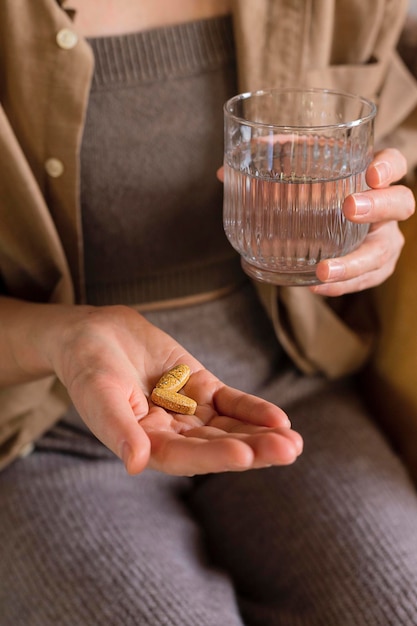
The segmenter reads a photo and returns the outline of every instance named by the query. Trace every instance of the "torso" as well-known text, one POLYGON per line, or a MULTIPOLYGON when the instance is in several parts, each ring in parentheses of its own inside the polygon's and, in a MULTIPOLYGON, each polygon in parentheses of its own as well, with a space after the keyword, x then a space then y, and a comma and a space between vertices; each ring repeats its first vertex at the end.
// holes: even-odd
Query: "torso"
MULTIPOLYGON (((111 25, 114 37, 107 37, 103 21, 99 33, 88 35, 96 58, 95 74, 83 139, 81 166, 81 190, 88 301, 98 304, 109 303, 139 304, 142 312, 154 324, 174 337, 216 374, 228 383, 255 393, 270 376, 272 364, 276 367, 283 355, 264 310, 255 295, 253 287, 241 270, 239 258, 226 239, 222 226, 222 188, 214 173, 223 160, 223 126, 222 103, 237 91, 233 39, 230 20, 220 14, 201 14, 201 8, 210 6, 220 8, 220 3, 153 0, 159 23, 151 21, 151 13, 144 19, 111 25), (162 8, 175 3, 175 20, 165 13, 162 25, 162 8), (185 9, 199 7, 199 13, 178 10, 180 5, 185 9), (158 291, 158 284, 165 298, 149 291, 158 291), (114 26, 131 34, 115 33, 114 26), (173 284, 176 290, 166 296, 173 284)), ((68 0, 68 6, 77 5, 68 0)))
POLYGON ((88 37, 95 59, 95 67, 81 149, 81 193, 86 289, 88 302, 95 305, 120 303, 138 305, 148 310, 216 298, 242 284, 244 278, 239 257, 225 237, 222 220, 222 186, 215 174, 223 159, 223 103, 237 91, 234 42, 231 16, 216 16, 119 35, 88 37))
POLYGON ((230 0, 139 0, 135 1, 129 0, 102 0, 98 2, 94 0, 68 0, 68 7, 76 10, 75 23, 80 33, 88 37, 98 37, 138 31, 190 21, 224 15, 230 12, 230 0))

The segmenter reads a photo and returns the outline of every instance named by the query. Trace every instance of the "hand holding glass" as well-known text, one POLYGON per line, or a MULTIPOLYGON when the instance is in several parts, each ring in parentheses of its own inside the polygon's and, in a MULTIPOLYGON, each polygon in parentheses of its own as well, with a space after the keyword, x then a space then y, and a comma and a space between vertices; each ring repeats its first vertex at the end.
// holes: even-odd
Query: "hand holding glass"
POLYGON ((317 285, 316 267, 320 260, 342 256, 357 248, 368 232, 368 225, 352 223, 342 213, 343 200, 350 194, 367 189, 365 174, 373 154, 373 129, 376 107, 371 101, 356 95, 320 89, 277 89, 237 95, 225 104, 224 229, 231 244, 241 255, 243 268, 248 275, 261 281, 282 285, 317 285))

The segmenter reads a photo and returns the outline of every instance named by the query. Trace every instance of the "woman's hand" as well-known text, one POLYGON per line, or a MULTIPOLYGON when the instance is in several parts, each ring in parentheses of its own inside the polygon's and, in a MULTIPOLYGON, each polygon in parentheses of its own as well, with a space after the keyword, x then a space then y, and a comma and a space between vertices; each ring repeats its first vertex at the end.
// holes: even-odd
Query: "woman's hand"
POLYGON ((195 416, 173 415, 158 406, 151 406, 148 415, 139 422, 151 441, 151 457, 150 466, 169 473, 180 474, 197 474, 222 471, 237 471, 274 465, 284 465, 293 462, 302 450, 302 441, 299 435, 290 429, 288 418, 277 406, 260 399, 226 386, 201 366, 191 376, 184 390, 186 394, 196 400, 198 405, 195 416))
MULTIPOLYGON (((387 148, 376 154, 367 171, 366 180, 370 190, 351 195, 346 198, 343 207, 344 215, 353 222, 371 224, 368 234, 362 244, 354 251, 346 256, 321 261, 317 268, 317 275, 322 283, 308 288, 313 292, 327 296, 337 296, 370 288, 382 283, 393 273, 404 243, 404 239, 397 222, 408 219, 415 212, 415 200, 412 192, 408 187, 401 185, 389 186, 405 177, 407 170, 407 164, 403 155, 397 149, 387 148)), ((224 168, 220 167, 217 172, 218 179, 223 183, 224 177, 224 168)))
POLYGON ((315 293, 327 296, 337 296, 347 293, 359 291, 373 287, 385 281, 393 272, 404 243, 404 239, 397 222, 405 220, 414 213, 415 207, 414 197, 410 189, 402 185, 389 186, 394 182, 401 180, 407 172, 406 160, 397 149, 385 149, 376 154, 367 171, 366 178, 370 190, 348 196, 344 203, 343 210, 346 217, 355 223, 371 223, 368 235, 358 249, 343 257, 320 261, 317 270, 317 276, 324 283, 309 288, 315 293))
POLYGON ((46 331, 47 339, 38 332, 38 339, 46 349, 48 362, 66 387, 78 411, 93 433, 124 462, 129 473, 138 473, 147 466, 172 474, 188 475, 226 471, 238 471, 266 466, 292 463, 301 452, 303 440, 291 428, 286 414, 273 404, 224 385, 169 336, 151 324, 142 316, 127 306, 95 307, 58 307, 55 319, 46 322, 53 332, 46 331), (179 363, 186 363, 193 372, 183 390, 198 402, 195 416, 173 414, 153 404, 149 399, 151 391, 163 373, 179 363))

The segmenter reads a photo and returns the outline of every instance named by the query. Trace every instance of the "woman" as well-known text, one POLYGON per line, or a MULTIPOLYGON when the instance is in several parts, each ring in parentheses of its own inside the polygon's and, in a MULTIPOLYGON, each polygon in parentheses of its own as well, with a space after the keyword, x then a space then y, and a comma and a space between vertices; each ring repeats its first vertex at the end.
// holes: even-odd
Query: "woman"
MULTIPOLYGON (((272 323, 223 235, 221 223, 221 183, 214 177, 222 156, 222 102, 240 89, 297 79, 308 84, 360 75, 362 67, 331 74, 332 55, 341 63, 337 26, 314 36, 312 26, 325 26, 327 16, 311 3, 290 12, 286 3, 260 2, 255 16, 250 2, 199 1, 113 2, 74 1, 61 8, 54 0, 13 0, 0 7, 2 66, 2 211, 0 336, 4 354, 0 367, 3 470, 0 476, 2 538, 8 539, 1 565, 3 624, 299 624, 408 623, 416 603, 413 580, 417 565, 411 556, 417 500, 403 468, 373 425, 347 375, 364 361, 369 347, 319 296, 338 296, 374 287, 393 272, 403 241, 397 224, 415 211, 412 194, 397 182, 407 173, 404 156, 391 148, 378 153, 366 174, 371 189, 345 201, 347 218, 372 223, 370 234, 358 250, 345 258, 322 262, 317 272, 323 284, 308 291, 264 289, 261 294, 272 323), (184 390, 199 403, 195 417, 172 415, 147 400, 161 373, 179 363, 187 363, 193 372, 184 390), (316 311, 327 328, 307 342, 299 331, 316 311), (392 504, 380 496, 388 492, 401 517, 400 538, 388 520, 392 504), (387 577, 387 563, 397 564, 401 555, 403 572, 387 577), (291 41, 285 61, 278 64, 274 51, 291 41), (405 584, 409 594, 395 607, 390 600, 405 584), (287 413, 306 443, 304 454, 301 436, 290 428, 287 413)), ((380 56, 363 84, 393 102, 386 83, 405 10, 394 18, 380 5, 378 37, 352 46, 352 56, 376 49, 380 56)), ((412 96, 396 107, 397 123, 417 101, 415 85, 408 78, 412 96)), ((344 2, 334 17, 342 20, 344 2)))

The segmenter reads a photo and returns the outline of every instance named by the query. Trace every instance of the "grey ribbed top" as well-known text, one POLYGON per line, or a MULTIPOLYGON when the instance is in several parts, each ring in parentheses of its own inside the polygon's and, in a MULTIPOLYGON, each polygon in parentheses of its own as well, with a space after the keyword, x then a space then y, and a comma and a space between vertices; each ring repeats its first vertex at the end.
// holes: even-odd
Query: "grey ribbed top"
POLYGON ((131 34, 89 40, 96 60, 81 154, 81 197, 84 239, 87 300, 93 304, 122 302, 136 304, 188 296, 217 290, 238 283, 243 277, 239 258, 225 238, 222 223, 222 186, 216 178, 216 170, 223 162, 223 102, 236 93, 233 33, 230 18, 215 18, 131 34))
POLYGON ((138 81, 143 83, 179 77, 216 69, 230 63, 234 58, 234 47, 230 19, 216 18, 214 19, 180 24, 172 27, 150 30, 123 36, 100 38, 90 40, 95 56, 96 64, 93 82, 93 90, 113 84, 132 84, 138 81))

